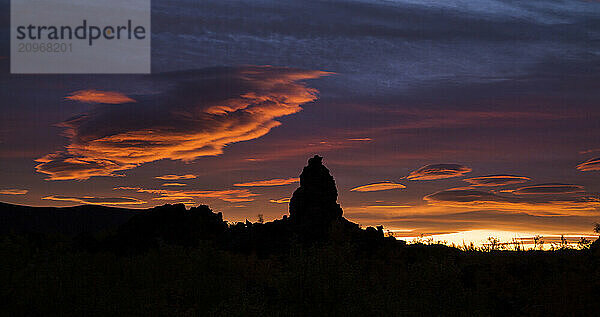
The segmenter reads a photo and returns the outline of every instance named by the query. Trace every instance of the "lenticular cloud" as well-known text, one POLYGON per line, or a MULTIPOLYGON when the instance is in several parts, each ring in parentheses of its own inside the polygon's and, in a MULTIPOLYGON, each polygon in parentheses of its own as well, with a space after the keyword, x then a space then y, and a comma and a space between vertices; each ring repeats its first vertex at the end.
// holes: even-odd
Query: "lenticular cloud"
POLYGON ((161 83, 165 88, 164 92, 154 93, 148 96, 136 96, 136 102, 117 105, 99 105, 92 111, 61 123, 70 141, 64 149, 38 159, 37 172, 48 174, 50 180, 87 179, 94 176, 119 176, 118 172, 134 168, 142 164, 163 159, 191 161, 199 157, 219 155, 228 144, 259 138, 281 124, 275 119, 302 111, 301 105, 317 99, 317 90, 305 86, 301 81, 320 77, 329 74, 321 71, 310 71, 286 68, 249 66, 241 68, 223 68, 153 75, 153 80, 161 83))
POLYGON ((410 173, 406 178, 410 180, 434 180, 450 178, 455 177, 462 176, 467 173, 471 172, 471 168, 462 165, 456 164, 433 164, 424 166, 410 173))

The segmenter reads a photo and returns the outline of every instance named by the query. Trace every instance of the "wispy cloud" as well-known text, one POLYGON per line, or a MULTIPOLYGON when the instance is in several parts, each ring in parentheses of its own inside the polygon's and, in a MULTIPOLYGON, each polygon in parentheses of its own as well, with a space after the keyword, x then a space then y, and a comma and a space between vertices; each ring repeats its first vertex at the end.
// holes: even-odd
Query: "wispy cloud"
POLYGON ((187 186, 187 184, 181 183, 165 183, 161 185, 164 186, 176 186, 180 187, 187 186))
POLYGON ((594 149, 590 149, 579 151, 580 154, 587 154, 591 153, 600 152, 600 148, 592 148, 594 149))
POLYGON ((167 180, 176 180, 193 179, 197 177, 196 175, 190 174, 180 175, 168 174, 170 175, 157 176, 156 179, 167 180))
POLYGON ((234 186, 241 187, 258 187, 279 186, 286 185, 298 182, 300 181, 299 178, 288 178, 284 179, 273 179, 256 181, 243 183, 238 183, 234 184, 234 186))
POLYGON ((94 157, 89 157, 72 155, 67 152, 57 152, 41 157, 35 161, 41 164, 34 166, 38 172, 50 175, 46 180, 84 180, 94 176, 108 176, 117 177, 123 175, 114 172, 135 168, 137 164, 118 163, 111 160, 94 157))
POLYGON ((110 205, 130 205, 143 204, 147 202, 135 198, 125 197, 101 197, 85 196, 81 197, 56 195, 51 195, 41 198, 45 200, 62 201, 74 202, 84 204, 110 205))
POLYGON ((351 141, 356 141, 369 142, 373 140, 372 138, 350 138, 346 140, 351 141))
POLYGON ((119 92, 107 91, 102 91, 91 89, 86 90, 82 90, 74 92, 70 95, 65 97, 65 99, 81 102, 88 103, 118 104, 129 103, 135 102, 137 101, 119 92))
POLYGON ((577 166, 576 168, 581 171, 600 171, 600 157, 596 158, 594 158, 584 162, 578 165, 577 166))
POLYGON ((0 195, 24 195, 28 193, 28 190, 24 189, 0 189, 0 195))
POLYGON ((396 183, 389 181, 385 181, 383 182, 375 183, 356 187, 351 189, 350 191, 365 192, 382 191, 386 190, 399 189, 407 188, 404 185, 396 183))
POLYGON ((393 204, 389 203, 387 204, 375 205, 353 206, 346 207, 345 211, 347 215, 355 215, 353 216, 362 215, 371 215, 376 218, 382 216, 382 214, 388 214, 405 213, 409 209, 415 207, 411 205, 401 204, 393 204))
POLYGON ((410 180, 434 180, 443 179, 461 176, 472 171, 471 168, 462 165, 456 164, 433 164, 424 166, 410 173, 406 178, 410 180))
POLYGON ((165 93, 150 95, 135 102, 118 106, 100 106, 90 112, 62 123, 70 142, 65 149, 45 156, 37 160, 36 171, 49 175, 48 180, 87 179, 94 176, 117 176, 117 172, 131 169, 145 163, 164 159, 190 161, 199 157, 220 155, 228 144, 259 138, 281 123, 275 119, 302 111, 301 104, 317 100, 317 91, 307 87, 298 81, 316 78, 328 74, 320 71, 310 71, 286 68, 249 66, 240 68, 226 68, 153 75, 153 79, 165 81, 165 93))
POLYGON ((269 202, 274 203, 282 204, 286 204, 290 202, 290 198, 282 198, 280 199, 273 199, 269 200, 269 202))
POLYGON ((196 199, 217 199, 228 202, 244 202, 253 201, 255 196, 260 196, 257 194, 253 193, 246 189, 224 190, 182 190, 160 189, 148 189, 133 187, 116 187, 115 190, 132 190, 141 193, 145 193, 159 196, 154 198, 154 200, 173 201, 190 201, 196 199))
POLYGON ((469 183, 473 186, 484 187, 503 186, 506 185, 524 183, 530 180, 530 178, 522 176, 508 175, 486 175, 488 176, 483 176, 465 179, 463 180, 469 183))

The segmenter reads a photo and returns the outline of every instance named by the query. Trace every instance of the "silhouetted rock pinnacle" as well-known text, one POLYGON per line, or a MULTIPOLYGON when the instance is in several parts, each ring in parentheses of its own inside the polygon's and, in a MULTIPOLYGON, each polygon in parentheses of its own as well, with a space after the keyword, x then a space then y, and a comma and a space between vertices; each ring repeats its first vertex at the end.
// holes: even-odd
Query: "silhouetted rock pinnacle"
POLYGON ((296 224, 311 225, 327 225, 342 218, 343 210, 337 202, 337 191, 334 178, 330 174, 329 170, 322 164, 322 157, 317 155, 309 159, 307 165, 300 176, 300 187, 294 192, 289 204, 290 220, 296 224))

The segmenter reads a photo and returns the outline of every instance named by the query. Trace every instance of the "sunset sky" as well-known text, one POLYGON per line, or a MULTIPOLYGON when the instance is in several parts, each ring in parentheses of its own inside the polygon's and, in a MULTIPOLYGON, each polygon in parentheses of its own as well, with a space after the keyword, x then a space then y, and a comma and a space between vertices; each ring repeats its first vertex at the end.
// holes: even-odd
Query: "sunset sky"
POLYGON ((207 204, 230 220, 255 220, 260 212, 268 221, 287 214, 287 200, 298 185, 298 176, 309 157, 319 153, 335 178, 345 217, 364 226, 382 224, 400 236, 456 234, 467 240, 494 234, 513 235, 591 234, 594 222, 600 222, 600 1, 495 1, 487 0, 393 1, 248 1, 198 0, 152 1, 152 75, 9 75, 9 0, 0 0, 0 181, 0 201, 35 206, 69 206, 85 204, 146 208, 167 203, 207 204))

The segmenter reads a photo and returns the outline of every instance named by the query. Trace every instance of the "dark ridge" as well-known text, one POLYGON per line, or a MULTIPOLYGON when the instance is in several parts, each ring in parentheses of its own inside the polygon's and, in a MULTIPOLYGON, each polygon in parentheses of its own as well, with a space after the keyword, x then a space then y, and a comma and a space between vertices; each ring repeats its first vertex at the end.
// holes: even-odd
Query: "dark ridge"
POLYGON ((58 233, 66 235, 75 235, 83 233, 92 233, 104 230, 113 229, 125 223, 139 211, 131 209, 109 207, 93 205, 85 205, 70 207, 35 207, 16 205, 0 202, 0 233, 58 233))

